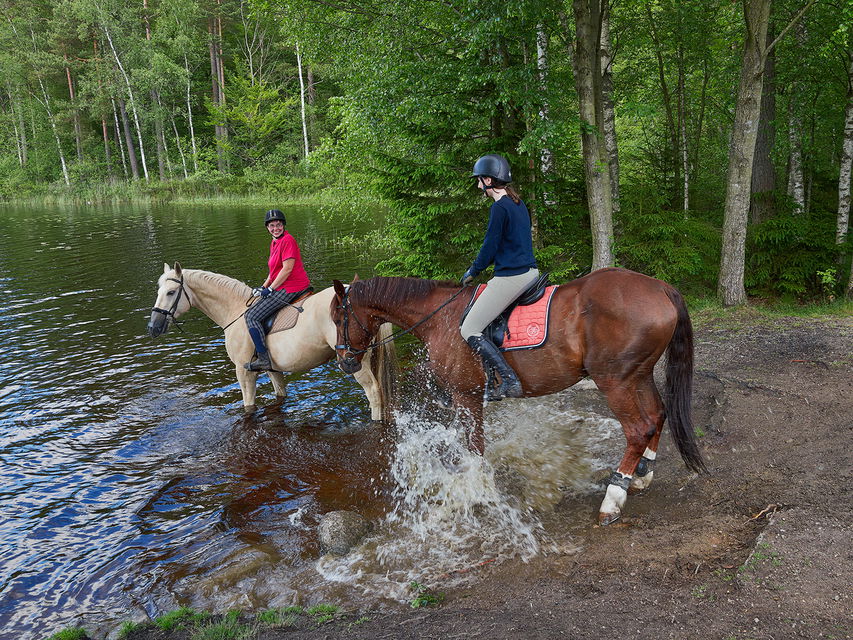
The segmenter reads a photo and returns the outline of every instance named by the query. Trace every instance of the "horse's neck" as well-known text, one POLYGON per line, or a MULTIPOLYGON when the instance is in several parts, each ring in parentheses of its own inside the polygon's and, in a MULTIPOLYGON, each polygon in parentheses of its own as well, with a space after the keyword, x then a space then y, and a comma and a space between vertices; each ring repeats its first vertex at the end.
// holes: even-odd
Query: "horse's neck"
POLYGON ((245 301, 231 287, 227 286, 227 280, 220 280, 215 277, 203 277, 206 272, 197 270, 184 270, 184 276, 186 284, 191 291, 191 303, 200 310, 218 325, 224 327, 245 310, 245 301))
MULTIPOLYGON (((437 288, 426 298, 413 298, 400 305, 391 305, 380 299, 372 301, 373 309, 386 320, 404 329, 412 327, 420 322, 446 302, 454 294, 453 290, 437 288)), ((424 341, 424 336, 431 331, 431 327, 438 321, 446 321, 447 315, 455 311, 462 313, 457 308, 458 298, 434 316, 412 330, 412 335, 424 341)))

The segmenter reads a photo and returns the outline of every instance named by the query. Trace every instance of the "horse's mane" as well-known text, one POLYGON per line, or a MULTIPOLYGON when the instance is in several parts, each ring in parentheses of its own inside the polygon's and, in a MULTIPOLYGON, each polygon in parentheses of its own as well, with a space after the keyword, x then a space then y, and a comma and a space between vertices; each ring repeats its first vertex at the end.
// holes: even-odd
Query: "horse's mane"
POLYGON ((451 287, 458 288, 458 284, 448 281, 441 281, 402 277, 376 277, 365 280, 356 281, 351 285, 355 292, 361 291, 375 300, 379 300, 391 306, 400 306, 414 298, 426 297, 437 289, 451 287))
POLYGON ((223 288, 238 296, 246 296, 250 291, 250 287, 243 282, 225 275, 207 271, 194 269, 184 269, 183 273, 189 284, 192 284, 192 280, 198 279, 202 281, 206 284, 223 288))

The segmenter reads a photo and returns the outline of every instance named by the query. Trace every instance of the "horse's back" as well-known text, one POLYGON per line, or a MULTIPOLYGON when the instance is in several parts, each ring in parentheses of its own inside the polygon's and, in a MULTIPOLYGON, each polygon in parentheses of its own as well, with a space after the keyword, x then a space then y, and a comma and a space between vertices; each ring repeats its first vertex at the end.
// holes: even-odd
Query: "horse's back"
POLYGON ((633 353, 639 357, 663 351, 673 335, 678 319, 678 310, 668 294, 675 289, 663 281, 627 269, 609 268, 599 270, 561 286, 559 291, 562 295, 564 316, 570 324, 570 331, 575 331, 582 342, 583 359, 606 360, 617 354, 633 353))
POLYGON ((668 283, 634 271, 618 268, 606 268, 595 271, 564 286, 573 291, 585 315, 602 319, 602 318, 641 320, 647 323, 661 323, 668 324, 676 320, 677 314, 669 293, 674 290, 668 283))

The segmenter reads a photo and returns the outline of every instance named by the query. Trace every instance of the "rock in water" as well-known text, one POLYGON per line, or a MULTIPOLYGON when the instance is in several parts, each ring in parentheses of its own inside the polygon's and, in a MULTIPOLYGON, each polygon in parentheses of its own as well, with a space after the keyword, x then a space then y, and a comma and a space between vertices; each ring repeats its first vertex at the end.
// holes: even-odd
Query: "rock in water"
POLYGON ((339 555, 344 555, 368 533, 370 527, 367 521, 360 515, 354 512, 342 510, 330 512, 323 516, 318 527, 319 539, 322 551, 339 555))

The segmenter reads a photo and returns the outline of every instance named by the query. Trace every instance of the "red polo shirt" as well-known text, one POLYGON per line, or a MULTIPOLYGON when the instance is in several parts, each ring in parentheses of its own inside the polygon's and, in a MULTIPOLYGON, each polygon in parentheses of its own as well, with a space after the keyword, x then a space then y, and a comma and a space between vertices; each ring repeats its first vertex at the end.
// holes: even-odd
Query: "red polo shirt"
POLYGON ((304 268, 299 248, 292 235, 285 231, 280 238, 272 240, 270 247, 270 256, 268 261, 269 271, 271 282, 275 279, 281 270, 283 261, 289 259, 294 259, 294 265, 290 274, 278 290, 284 289, 289 293, 299 292, 310 286, 310 281, 304 268))

